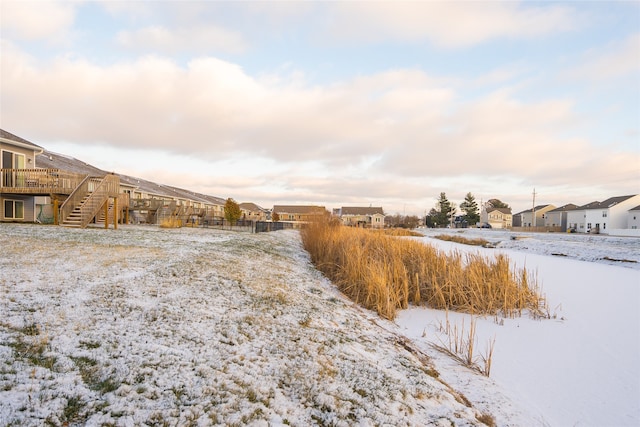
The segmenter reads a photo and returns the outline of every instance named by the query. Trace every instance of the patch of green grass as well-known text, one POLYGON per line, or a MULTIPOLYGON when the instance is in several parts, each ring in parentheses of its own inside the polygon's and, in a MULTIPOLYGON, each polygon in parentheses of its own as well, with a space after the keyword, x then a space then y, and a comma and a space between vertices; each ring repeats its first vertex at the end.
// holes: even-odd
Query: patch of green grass
POLYGON ((71 358, 79 369, 82 380, 89 389, 96 391, 102 394, 108 393, 116 390, 121 385, 118 381, 110 377, 102 378, 99 367, 96 360, 83 356, 71 358))
POLYGON ((62 413, 61 419, 62 425, 66 425, 75 424, 83 422, 86 418, 86 416, 83 412, 86 406, 86 402, 82 400, 82 398, 78 396, 73 396, 68 398, 62 413))
POLYGON ((79 344, 80 348, 89 349, 95 349, 100 347, 101 345, 101 343, 93 341, 86 341, 80 340, 79 344))
POLYGON ((27 340, 20 336, 13 342, 9 343, 9 347, 13 348, 15 359, 23 360, 35 366, 39 366, 47 369, 52 370, 58 359, 54 356, 49 356, 45 355, 48 345, 46 340, 35 339, 27 340))

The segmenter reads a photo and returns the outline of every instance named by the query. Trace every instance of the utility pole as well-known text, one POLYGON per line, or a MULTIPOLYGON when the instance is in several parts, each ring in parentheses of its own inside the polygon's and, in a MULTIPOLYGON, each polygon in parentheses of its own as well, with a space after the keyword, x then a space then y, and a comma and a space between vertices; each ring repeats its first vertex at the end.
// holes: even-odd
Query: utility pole
POLYGON ((536 226, 535 205, 535 201, 536 193, 535 188, 534 186, 533 193, 533 201, 532 210, 533 219, 532 221, 534 229, 536 226))

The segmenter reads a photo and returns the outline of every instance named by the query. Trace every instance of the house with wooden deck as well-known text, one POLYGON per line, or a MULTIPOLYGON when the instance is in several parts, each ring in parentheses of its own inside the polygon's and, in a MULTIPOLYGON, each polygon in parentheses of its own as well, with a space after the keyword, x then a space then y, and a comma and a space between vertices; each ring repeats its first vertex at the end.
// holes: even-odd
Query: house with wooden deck
POLYGON ((242 219, 252 221, 266 221, 268 216, 268 210, 261 207, 254 203, 248 202, 244 202, 239 204, 240 209, 242 213, 242 219))
POLYGON ((73 227, 85 227, 91 223, 103 222, 106 226, 110 223, 117 227, 117 221, 126 222, 160 224, 167 218, 178 219, 185 225, 221 223, 224 213, 225 199, 198 193, 129 176, 104 171, 72 157, 48 151, 44 148, 0 128, 0 221, 53 223, 73 227))
POLYGON ((343 224, 348 226, 379 229, 384 228, 384 223, 385 215, 382 207, 343 207, 334 210, 334 215, 340 218, 343 224))
MULTIPOLYGON (((119 193, 122 200, 119 204, 120 210, 118 217, 123 218, 125 222, 136 224, 154 224, 158 225, 170 219, 179 221, 184 225, 196 225, 213 224, 217 221, 221 222, 224 215, 224 199, 205 195, 176 187, 160 184, 140 178, 121 174, 112 174, 119 178, 120 185, 119 193)), ((97 176, 104 175, 108 173, 72 157, 46 151, 37 157, 37 166, 55 167, 81 174, 87 174, 97 176)))
POLYGON ((324 206, 306 205, 274 205, 272 212, 272 219, 275 217, 279 221, 302 223, 311 222, 328 215, 328 212, 324 206))
POLYGON ((40 176, 35 170, 35 156, 42 152, 43 148, 31 142, 0 129, 0 220, 4 221, 27 222, 36 222, 37 218, 36 205, 37 190, 40 190, 40 176))
POLYGON ((74 227, 84 227, 101 212, 107 214, 113 205, 117 206, 119 191, 119 180, 117 176, 106 173, 98 175, 78 173, 46 164, 46 167, 37 166, 38 158, 46 151, 41 147, 0 128, 0 220, 15 222, 40 222, 38 205, 44 205, 47 200, 54 202, 54 221, 59 224, 74 227))

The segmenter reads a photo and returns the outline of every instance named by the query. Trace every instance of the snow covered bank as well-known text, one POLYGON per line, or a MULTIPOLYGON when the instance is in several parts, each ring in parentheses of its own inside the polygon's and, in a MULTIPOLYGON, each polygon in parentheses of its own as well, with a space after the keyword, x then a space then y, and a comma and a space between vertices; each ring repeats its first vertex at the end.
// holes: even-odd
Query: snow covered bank
MULTIPOLYGON (((552 234, 532 235, 519 240, 504 239, 508 232, 480 232, 486 239, 498 242, 498 248, 508 247, 510 249, 485 249, 429 239, 428 243, 446 250, 477 251, 488 253, 499 251, 507 254, 518 266, 536 270, 554 318, 550 320, 533 320, 526 317, 496 321, 492 318, 476 318, 478 347, 482 350, 487 342, 496 338, 491 375, 503 391, 534 414, 540 425, 561 426, 640 426, 640 271, 635 263, 612 262, 606 258, 640 260, 640 239, 552 234), (563 252, 566 256, 538 255, 563 252), (575 259, 591 260, 586 262, 575 259)), ((443 339, 437 326, 445 320, 445 312, 415 308, 401 313, 397 322, 409 337, 424 348, 443 339)), ((469 316, 448 313, 449 322, 469 325, 469 316)), ((451 370, 441 369, 443 378, 455 386, 462 386, 451 370)), ((466 236, 478 235, 478 231, 470 231, 466 236)), ((436 235, 442 231, 428 232, 436 235)))
MULTIPOLYGON (((115 230, 92 229, 80 230, 49 226, 1 224, 0 231, 3 246, 0 263, 0 425, 8 425, 184 425, 483 425, 477 420, 494 407, 473 408, 464 397, 439 379, 427 356, 392 330, 397 327, 348 302, 313 268, 295 230, 254 235, 204 229, 167 229, 128 226, 115 230)), ((497 420, 514 418, 498 410, 497 420)))

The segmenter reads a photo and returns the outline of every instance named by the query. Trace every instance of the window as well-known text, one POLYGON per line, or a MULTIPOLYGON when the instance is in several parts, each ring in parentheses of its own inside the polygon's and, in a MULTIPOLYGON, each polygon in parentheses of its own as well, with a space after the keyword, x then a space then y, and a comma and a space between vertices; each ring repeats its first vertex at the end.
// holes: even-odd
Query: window
POLYGON ((607 216, 607 211, 603 211, 602 213, 602 217, 606 218, 607 216))
MULTIPOLYGON (((0 157, 0 168, 5 169, 25 169, 25 155, 23 154, 2 150, 2 154, 0 157)), ((24 185, 24 175, 15 176, 17 175, 14 173, 2 173, 2 185, 5 186, 11 187, 24 185)))
POLYGON ((4 205, 4 217, 8 219, 24 219, 24 205, 23 201, 11 200, 5 200, 4 205))

